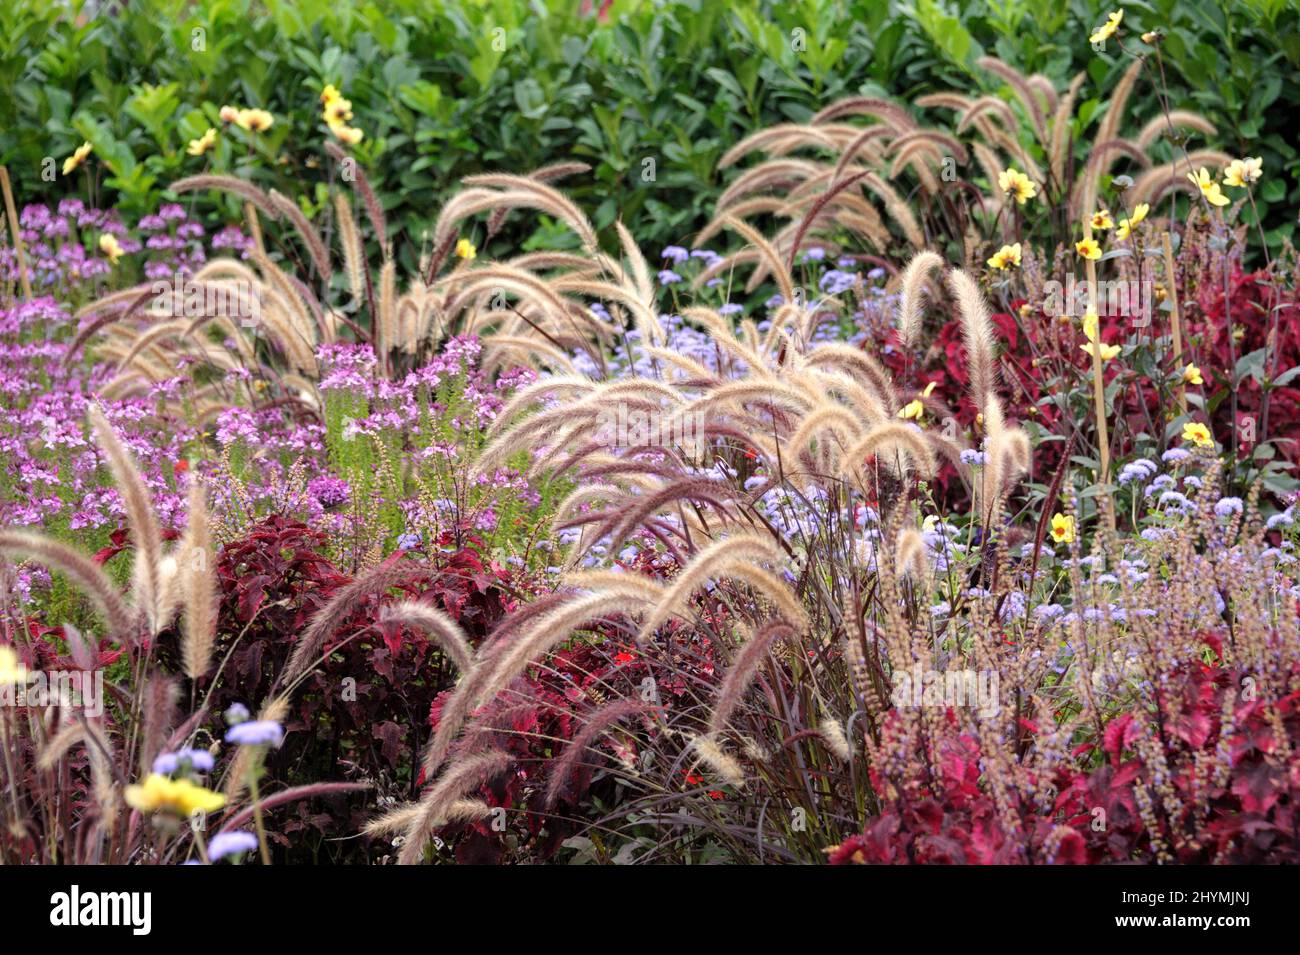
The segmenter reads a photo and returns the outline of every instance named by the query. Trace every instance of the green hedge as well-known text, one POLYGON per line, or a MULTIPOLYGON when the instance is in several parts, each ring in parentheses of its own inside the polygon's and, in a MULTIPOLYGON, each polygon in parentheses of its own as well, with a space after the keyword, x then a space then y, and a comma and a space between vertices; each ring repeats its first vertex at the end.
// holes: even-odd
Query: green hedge
MULTIPOLYGON (((356 150, 397 226, 417 242, 460 177, 487 169, 517 172, 575 158, 593 165, 591 174, 564 184, 602 228, 621 215, 648 246, 684 242, 702 223, 722 184, 714 165, 723 150, 757 127, 801 119, 839 96, 861 92, 904 98, 941 88, 996 90, 998 81, 971 66, 977 56, 990 52, 1027 71, 1043 71, 1061 83, 1085 68, 1102 98, 1126 61, 1091 50, 1086 39, 1109 5, 1041 0, 945 5, 935 0, 863 0, 615 2, 605 22, 581 13, 581 0, 482 0, 478 2, 322 0, 141 0, 120 16, 73 3, 71 12, 46 0, 7 0, 0 51, 0 97, 0 160, 9 166, 25 202, 84 192, 84 174, 41 180, 85 139, 93 142, 108 199, 133 212, 156 206, 167 183, 208 163, 319 204, 324 176, 319 91, 332 81, 350 98, 365 139, 356 150), (215 125, 223 103, 267 108, 277 121, 263 136, 224 135, 212 157, 188 157, 185 143, 215 125), (646 160, 654 160, 654 181, 645 181, 646 160)), ((1124 3, 1127 29, 1162 28, 1174 105, 1197 109, 1219 124, 1225 151, 1264 157, 1271 182, 1262 190, 1271 243, 1291 233, 1299 158, 1290 115, 1300 100, 1300 24, 1294 0, 1224 4, 1207 0, 1124 3)), ((1082 103, 1085 118, 1101 103, 1082 103)))

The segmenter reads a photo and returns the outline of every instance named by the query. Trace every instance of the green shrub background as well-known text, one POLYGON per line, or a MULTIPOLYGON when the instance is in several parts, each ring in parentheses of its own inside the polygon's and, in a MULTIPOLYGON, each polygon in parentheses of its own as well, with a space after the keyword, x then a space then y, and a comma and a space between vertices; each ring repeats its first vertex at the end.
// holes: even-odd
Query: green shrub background
MULTIPOLYGON (((144 0, 130 3, 131 16, 114 16, 105 5, 5 0, 0 47, 0 159, 17 179, 20 201, 46 201, 84 188, 83 171, 48 183, 40 177, 86 139, 94 144, 107 197, 129 212, 155 209, 168 182, 211 165, 299 196, 310 213, 322 199, 324 126, 317 101, 322 85, 333 81, 351 101, 365 140, 356 150, 398 228, 416 244, 462 176, 487 169, 521 172, 559 161, 585 160, 593 172, 564 183, 601 229, 621 215, 648 249, 685 241, 703 222, 723 183, 715 163, 724 150, 752 131, 779 122, 802 121, 828 102, 856 92, 908 99, 938 89, 997 91, 1000 82, 972 65, 977 57, 991 53, 1028 72, 1043 71, 1062 88, 1078 69, 1089 72, 1076 135, 1084 157, 1092 118, 1128 60, 1117 51, 1094 54, 1085 38, 1114 5, 1062 0, 950 3, 933 0, 806 0, 780 3, 706 0, 616 1, 605 21, 581 12, 581 0, 472 0, 468 2, 323 0, 144 0), (213 125, 224 103, 269 108, 277 122, 252 151, 224 136, 214 156, 187 157, 185 143, 213 125), (646 159, 654 159, 655 181, 642 181, 646 159)), ((1300 19, 1296 0, 1159 0, 1122 4, 1129 44, 1141 30, 1161 29, 1173 106, 1198 110, 1217 123, 1225 152, 1263 156, 1270 173, 1261 208, 1273 246, 1292 233, 1300 162, 1293 114, 1300 97, 1300 19)), ((506 233, 502 241, 542 240, 506 233)))

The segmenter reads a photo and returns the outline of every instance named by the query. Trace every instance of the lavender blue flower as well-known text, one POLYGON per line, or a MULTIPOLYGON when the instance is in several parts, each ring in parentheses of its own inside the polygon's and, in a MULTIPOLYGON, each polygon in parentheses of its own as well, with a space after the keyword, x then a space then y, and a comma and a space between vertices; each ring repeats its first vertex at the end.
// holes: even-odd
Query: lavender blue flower
POLYGON ((258 720, 242 722, 229 728, 225 736, 225 741, 239 745, 266 745, 278 747, 283 739, 283 729, 279 723, 268 720, 258 720))
POLYGON ((1244 504, 1241 498, 1237 497, 1223 497, 1214 506, 1215 514, 1219 517, 1223 518, 1242 513, 1244 504))
POLYGON ((215 861, 228 856, 248 851, 255 851, 258 847, 258 838, 252 833, 240 830, 235 830, 226 832, 220 832, 211 839, 207 847, 207 853, 210 861, 215 861))
POLYGON ((205 750, 184 748, 174 752, 158 754, 152 765, 152 772, 162 775, 170 775, 176 772, 188 763, 190 768, 198 772, 210 772, 214 766, 213 756, 205 750))

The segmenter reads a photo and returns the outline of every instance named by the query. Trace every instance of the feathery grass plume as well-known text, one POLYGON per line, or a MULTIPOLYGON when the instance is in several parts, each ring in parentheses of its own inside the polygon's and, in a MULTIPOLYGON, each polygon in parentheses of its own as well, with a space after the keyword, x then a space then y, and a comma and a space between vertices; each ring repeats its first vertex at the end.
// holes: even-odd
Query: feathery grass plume
MULTIPOLYGON (((588 751, 597 752, 593 744, 610 727, 628 717, 653 710, 652 704, 636 699, 620 699, 607 704, 588 716, 584 722, 582 729, 568 742, 559 758, 555 760, 550 771, 543 804, 548 808, 552 808, 579 765, 579 761, 588 751)), ((591 764, 583 763, 583 769, 591 764)))
POLYGON ((638 525, 665 508, 690 502, 695 508, 706 504, 714 510, 725 523, 728 516, 728 505, 736 495, 734 490, 715 481, 688 477, 665 485, 635 501, 630 501, 610 518, 594 535, 598 538, 609 535, 608 548, 614 552, 619 551, 638 525))
MULTIPOLYGON (((655 306, 655 296, 649 268, 634 239, 620 219, 615 224, 623 254, 631 265, 637 295, 647 309, 653 310, 655 306)), ((662 337, 663 330, 655 321, 653 329, 642 329, 643 334, 656 329, 662 337)), ((644 343, 653 345, 662 343, 651 338, 646 338, 644 343)))
MULTIPOLYGON (((368 837, 389 836, 406 831, 411 825, 419 820, 423 812, 423 808, 420 803, 411 803, 391 811, 384 816, 371 821, 363 827, 362 834, 368 837)), ((485 802, 475 799, 457 799, 450 804, 445 813, 445 825, 463 822, 476 822, 491 814, 492 810, 485 802)))
POLYGON ((1008 103, 997 95, 987 95, 972 99, 967 98, 964 103, 954 107, 961 112, 956 130, 961 134, 972 126, 981 127, 980 120, 988 113, 996 114, 1004 130, 1013 130, 1019 128, 1019 121, 1008 103))
POLYGON ((215 557, 212 547, 204 491, 198 479, 192 475, 189 490, 187 529, 179 554, 179 583, 184 606, 182 656, 185 674, 194 681, 207 672, 210 666, 217 628, 217 586, 214 567, 215 557))
MULTIPOLYGON (((1053 179, 1058 186, 1064 185, 1066 165, 1072 143, 1071 131, 1074 106, 1079 91, 1086 78, 1086 72, 1081 71, 1073 79, 1065 95, 1061 100, 1054 115, 1048 152, 1050 160, 1049 164, 1053 179)), ((990 182, 997 181, 991 178, 990 182)))
POLYGON ((983 410, 996 386, 997 368, 994 359, 995 338, 988 305, 971 275, 962 269, 951 269, 947 277, 949 287, 958 304, 969 368, 971 397, 976 408, 983 410))
MULTIPOLYGON (((409 819, 398 861, 404 865, 417 864, 422 857, 425 847, 437 829, 446 824, 452 807, 464 801, 465 794, 476 788, 484 785, 507 768, 510 762, 508 755, 498 749, 468 757, 449 767, 447 772, 434 784, 420 801, 420 814, 413 819, 409 819)), ((462 814, 468 811, 468 807, 460 806, 457 811, 462 814)), ((379 820, 377 825, 385 825, 384 820, 379 820)), ((397 810, 405 815, 404 810, 397 810)))
POLYGON ((691 745, 702 762, 736 789, 743 789, 745 784, 743 771, 738 761, 727 753, 713 740, 705 736, 697 736, 691 740, 691 745))
POLYGON ((93 560, 67 545, 39 533, 0 527, 0 553, 31 558, 50 568, 66 574, 94 603, 106 621, 110 636, 121 641, 135 641, 137 637, 133 613, 103 570, 93 560))
POLYGON ((104 413, 96 404, 88 406, 88 418, 100 448, 104 454, 127 513, 135 554, 132 578, 132 589, 137 608, 143 613, 150 633, 156 636, 169 622, 162 618, 164 597, 161 570, 161 534, 151 497, 133 458, 119 440, 104 413))
POLYGON ((324 282, 328 283, 333 274, 330 256, 319 233, 295 202, 273 189, 270 193, 270 200, 280 213, 288 219, 302 239, 313 265, 324 282))
POLYGON ((46 772, 56 771, 59 764, 77 744, 83 745, 91 772, 92 790, 99 815, 96 823, 101 833, 110 830, 116 820, 120 805, 119 791, 114 774, 114 766, 118 755, 100 720, 88 719, 64 724, 54 735, 46 740, 36 760, 36 768, 46 772))
POLYGON ((183 178, 172 183, 169 188, 174 192, 184 192, 211 189, 236 195, 244 199, 274 221, 278 221, 281 216, 281 211, 267 194, 251 183, 233 176, 213 174, 203 174, 183 178))
POLYGON ((155 675, 148 679, 141 691, 141 716, 143 728, 139 739, 139 771, 142 777, 150 772, 154 760, 162 751, 170 730, 174 725, 176 717, 176 706, 180 696, 177 680, 159 675, 155 675))
POLYGON ((808 633, 809 621, 805 610, 784 579, 776 574, 746 560, 730 560, 723 563, 717 571, 718 577, 737 579, 749 585, 771 603, 785 620, 799 633, 808 633))
POLYGON ((697 552, 692 560, 679 573, 663 598, 646 617, 637 638, 638 643, 645 643, 669 617, 682 612, 691 594, 724 564, 734 561, 760 561, 779 562, 781 555, 777 546, 770 538, 751 532, 728 535, 713 542, 697 552))
POLYGON ((1008 83, 1015 91, 1017 95, 1030 114, 1034 129, 1040 143, 1046 142, 1047 138, 1046 121, 1043 102, 1040 95, 1022 73, 995 57, 985 56, 976 61, 979 66, 997 75, 1008 83))
POLYGON ((446 655, 462 674, 474 666, 473 651, 462 628, 444 612, 426 603, 413 600, 408 600, 396 605, 387 605, 381 610, 379 619, 384 622, 395 622, 425 632, 435 640, 446 655))
POLYGON ((375 336, 376 350, 382 362, 388 351, 403 344, 396 322, 396 304, 397 300, 396 281, 396 263, 391 259, 385 259, 380 274, 378 306, 379 312, 375 322, 375 336))
POLYGON ((1144 126, 1136 138, 1137 145, 1144 153, 1164 135, 1174 135, 1173 127, 1193 130, 1209 138, 1217 135, 1217 129, 1213 123, 1198 114, 1185 110, 1174 109, 1165 114, 1154 117, 1144 126))
MULTIPOLYGON (((1095 134, 1094 147, 1117 139, 1128 102, 1145 61, 1137 56, 1111 91, 1110 100, 1095 134)), ((1109 158, 1100 163, 1090 164, 1084 176, 1079 179, 1071 196, 1070 217, 1076 219, 1086 216, 1095 208, 1101 178, 1108 173, 1111 162, 1109 158)))
POLYGON ((887 413, 892 414, 898 404, 892 380, 888 372, 878 360, 861 350, 841 342, 821 343, 806 354, 807 364, 816 367, 831 365, 842 369, 856 380, 863 381, 873 389, 883 403, 887 413))
POLYGON ((385 259, 391 257, 391 247, 387 231, 387 224, 382 205, 376 195, 360 163, 337 144, 328 140, 325 146, 327 153, 339 163, 348 163, 352 176, 351 181, 360 195, 375 238, 380 244, 382 254, 385 259))
POLYGON ((721 734, 726 728, 731 716, 771 647, 776 641, 793 638, 796 634, 790 624, 780 621, 771 621, 752 633, 742 646, 727 670, 708 722, 708 735, 713 736, 721 734))
POLYGON ((909 577, 922 584, 929 578, 929 565, 925 553, 923 538, 915 528, 906 528, 898 536, 895 547, 895 572, 900 578, 909 577))
POLYGON ((346 192, 341 191, 334 194, 335 209, 340 241, 344 258, 344 265, 353 302, 361 302, 365 296, 363 277, 363 270, 365 263, 362 241, 346 192))
POLYGON ((286 666, 277 683, 283 687, 294 680, 314 664, 328 638, 372 595, 382 594, 397 583, 418 576, 430 576, 434 571, 403 560, 379 565, 361 574, 339 589, 335 594, 312 618, 310 623, 300 636, 286 666))
POLYGON ((753 248, 761 261, 765 263, 776 281, 783 301, 790 302, 795 299, 793 281, 777 250, 755 229, 747 223, 734 217, 730 217, 728 223, 730 228, 741 235, 753 248))
POLYGON ((601 594, 613 599, 628 597, 638 602, 655 603, 662 599, 666 589, 663 585, 642 574, 611 570, 588 570, 568 573, 564 578, 564 586, 601 594))
POLYGON ((844 450, 861 437, 861 430, 857 419, 842 406, 828 402, 804 417, 787 443, 790 450, 797 456, 811 450, 812 442, 817 441, 816 467, 824 474, 829 475, 837 469, 832 457, 832 438, 844 450), (823 432, 828 433, 824 439, 823 432))
POLYGON ((932 251, 925 250, 916 254, 909 262, 903 273, 900 285, 901 292, 898 319, 898 326, 903 345, 913 347, 918 339, 922 324, 924 301, 926 297, 926 283, 932 270, 942 272, 945 263, 942 258, 932 251))
POLYGON ((893 422, 873 426, 867 434, 853 445, 842 458, 845 476, 851 476, 862 467, 865 460, 873 455, 883 464, 891 468, 904 466, 906 462, 900 459, 887 457, 887 451, 905 455, 922 477, 932 477, 938 465, 934 453, 920 429, 900 422, 893 422))
POLYGON ((510 205, 535 208, 555 216, 567 224, 579 236, 587 253, 595 253, 598 248, 595 232, 587 218, 576 205, 559 191, 532 178, 503 174, 483 174, 465 177, 462 181, 466 186, 507 190, 514 198, 510 205))
POLYGON ((483 684, 477 688, 477 703, 481 705, 491 700, 534 660, 539 658, 555 646, 570 639, 574 630, 583 629, 592 621, 616 617, 628 612, 634 612, 648 603, 637 599, 633 592, 623 593, 621 603, 612 605, 609 597, 601 593, 578 597, 565 603, 522 630, 509 647, 502 649, 483 684))
POLYGON ((826 717, 818 723, 818 732, 833 755, 843 762, 850 762, 852 758, 852 752, 848 739, 840 722, 834 718, 826 717))
POLYGON ((1193 151, 1190 155, 1150 169, 1137 176, 1130 190, 1133 204, 1145 202, 1153 205, 1170 192, 1181 190, 1195 196, 1200 191, 1186 179, 1187 174, 1201 168, 1220 168, 1231 162, 1232 157, 1218 150, 1204 149, 1193 151))

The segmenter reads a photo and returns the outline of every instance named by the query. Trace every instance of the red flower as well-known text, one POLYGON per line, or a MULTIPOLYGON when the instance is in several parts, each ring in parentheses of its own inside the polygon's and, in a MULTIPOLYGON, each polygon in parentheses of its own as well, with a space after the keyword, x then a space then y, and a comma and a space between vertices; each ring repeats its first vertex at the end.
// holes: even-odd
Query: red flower
POLYGON ((188 461, 184 459, 180 459, 175 462, 173 466, 173 470, 176 477, 178 477, 189 470, 189 465, 188 461))

